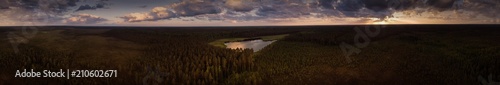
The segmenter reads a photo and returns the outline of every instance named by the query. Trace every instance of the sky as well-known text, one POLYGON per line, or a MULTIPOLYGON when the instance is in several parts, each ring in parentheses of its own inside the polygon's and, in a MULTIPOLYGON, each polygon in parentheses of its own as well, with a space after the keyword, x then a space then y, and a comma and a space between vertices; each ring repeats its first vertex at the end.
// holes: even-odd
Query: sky
POLYGON ((500 0, 0 0, 0 26, 51 26, 55 25, 62 26, 278 26, 323 25, 347 25, 370 24, 500 24, 500 0))

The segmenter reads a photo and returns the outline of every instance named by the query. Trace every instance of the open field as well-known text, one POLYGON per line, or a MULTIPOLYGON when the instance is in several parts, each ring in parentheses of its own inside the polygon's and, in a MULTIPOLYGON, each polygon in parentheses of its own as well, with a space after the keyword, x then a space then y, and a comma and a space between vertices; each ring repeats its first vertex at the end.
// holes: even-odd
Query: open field
POLYGON ((67 84, 74 85, 103 84, 162 84, 184 85, 189 84, 234 85, 305 85, 357 84, 406 85, 443 85, 454 84, 477 85, 483 84, 481 77, 487 82, 500 82, 500 25, 390 25, 380 29, 380 34, 369 37, 369 43, 364 47, 359 47, 359 53, 348 56, 352 62, 348 61, 341 47, 342 42, 352 45, 356 44, 355 38, 360 36, 353 28, 358 27, 362 28, 366 26, 314 26, 292 27, 248 27, 194 28, 138 28, 116 27, 45 27, 39 28, 37 33, 25 43, 21 43, 17 46, 19 51, 15 52, 8 38, 7 33, 22 34, 19 27, 6 27, 0 28, 0 85, 47 84, 67 84), (47 70, 69 69, 108 70, 118 70, 118 78, 75 78, 71 79, 61 78, 14 78, 15 71, 24 69, 47 70), (279 40, 256 53, 249 49, 239 49, 235 50, 224 48, 223 42, 236 41, 257 37, 267 40, 279 40), (488 75, 492 75, 489 81, 488 75))

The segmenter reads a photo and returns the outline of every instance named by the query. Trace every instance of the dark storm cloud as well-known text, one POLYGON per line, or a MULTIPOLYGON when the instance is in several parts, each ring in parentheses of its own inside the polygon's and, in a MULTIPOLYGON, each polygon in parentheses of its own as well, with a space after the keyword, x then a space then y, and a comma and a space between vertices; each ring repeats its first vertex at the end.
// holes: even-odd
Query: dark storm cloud
POLYGON ((389 8, 388 1, 389 0, 362 0, 362 1, 366 8, 374 11, 380 11, 387 10, 389 8))
POLYGON ((455 10, 470 11, 487 16, 494 17, 498 17, 499 11, 498 11, 500 3, 499 4, 500 0, 441 0, 318 0, 320 7, 333 10, 342 13, 342 15, 336 15, 334 12, 334 16, 361 17, 365 17, 384 18, 384 16, 390 17, 393 13, 401 11, 421 11, 419 10, 415 10, 416 8, 425 9, 426 11, 433 12, 451 11, 455 10))
POLYGON ((5 0, 0 0, 0 9, 9 9, 9 2, 5 0))
POLYGON ((0 9, 9 9, 9 7, 0 7, 0 9))
POLYGON ((333 0, 319 0, 320 5, 325 8, 332 9, 333 8, 332 4, 333 0))
POLYGON ((427 3, 429 5, 432 7, 434 7, 436 9, 441 11, 444 10, 450 9, 453 5, 453 3, 456 1, 454 0, 428 0, 427 3))
POLYGON ((424 0, 391 0, 387 1, 387 3, 388 7, 393 9, 396 10, 410 10, 418 6, 424 5, 427 2, 424 0))
MULTIPOLYGON (((364 5, 362 1, 360 0, 340 0, 334 3, 336 6, 335 8, 341 11, 357 11, 362 8, 363 8, 364 5)), ((329 4, 333 4, 331 3, 326 3, 329 4)))
POLYGON ((167 8, 171 8, 174 13, 178 16, 192 16, 204 14, 210 14, 219 13, 220 11, 220 9, 211 2, 205 1, 189 1, 182 3, 173 5, 167 8))
POLYGON ((4 2, 4 4, 2 4, 2 7, 14 7, 29 10, 39 9, 43 11, 59 13, 67 11, 68 6, 69 7, 76 6, 76 2, 78 2, 78 0, 2 0, 0 2, 4 2))
POLYGON ((220 13, 221 9, 213 4, 212 2, 208 1, 207 1, 187 0, 180 3, 176 3, 168 6, 162 7, 156 7, 153 9, 148 13, 132 13, 128 15, 120 17, 126 21, 131 22, 150 21, 154 21, 164 19, 168 19, 176 17, 193 16, 205 14, 213 14, 220 13))
POLYGON ((467 0, 469 1, 464 1, 462 6, 461 9, 475 12, 488 17, 498 18, 496 19, 500 18, 500 0, 467 0))
POLYGON ((95 10, 100 8, 104 8, 106 4, 104 3, 99 3, 95 5, 96 6, 85 5, 80 6, 76 11, 75 9, 75 12, 79 11, 88 10, 95 10))
POLYGON ((410 11, 415 11, 416 13, 431 12, 438 13, 444 11, 451 11, 456 10, 469 11, 490 17, 499 17, 499 0, 422 0, 184 0, 164 7, 166 12, 134 13, 126 16, 120 17, 126 21, 134 22, 147 21, 153 21, 181 17, 198 16, 202 16, 215 19, 212 20, 230 19, 237 20, 248 20, 276 18, 294 18, 304 16, 309 16, 313 13, 317 13, 323 16, 350 17, 356 18, 360 17, 365 18, 377 18, 384 19, 392 16, 395 12, 410 11), (158 15, 163 15, 168 14, 168 16, 159 17, 158 15), (208 15, 210 14, 220 14, 218 15, 208 15), (417 8, 422 10, 416 10, 417 8))
MULTIPOLYGON (((71 7, 73 7, 77 6, 77 2, 79 2, 79 0, 0 0, 0 8, 2 8, 0 13, 1 15, 10 16, 9 19, 11 20, 24 22, 28 21, 33 22, 40 22, 45 23, 54 22, 58 20, 62 20, 62 17, 69 11, 71 7)), ((93 0, 97 2, 107 1, 108 0, 93 0)))

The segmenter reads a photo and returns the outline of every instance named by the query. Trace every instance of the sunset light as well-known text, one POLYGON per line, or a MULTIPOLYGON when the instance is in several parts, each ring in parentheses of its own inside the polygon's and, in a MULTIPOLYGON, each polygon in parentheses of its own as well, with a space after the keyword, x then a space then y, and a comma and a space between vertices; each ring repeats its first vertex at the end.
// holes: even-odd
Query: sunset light
POLYGON ((0 85, 500 85, 500 0, 0 0, 0 85))

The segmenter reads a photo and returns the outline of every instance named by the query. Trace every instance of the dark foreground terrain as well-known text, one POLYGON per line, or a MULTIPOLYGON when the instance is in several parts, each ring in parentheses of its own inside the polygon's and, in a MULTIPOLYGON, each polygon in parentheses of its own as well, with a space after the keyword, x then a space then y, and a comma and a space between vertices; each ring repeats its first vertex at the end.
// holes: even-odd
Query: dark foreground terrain
POLYGON ((114 27, 0 27, 0 85, 47 84, 66 84, 83 85, 104 84, 127 85, 157 84, 178 85, 204 84, 223 85, 245 84, 264 85, 272 84, 287 85, 302 85, 306 84, 319 85, 344 84, 417 85, 465 85, 500 84, 500 25, 392 25, 388 26, 316 26, 290 27, 253 27, 167 28, 114 27), (16 70, 34 69, 34 71, 68 69, 103 70, 118 70, 118 78, 18 78, 14 77, 16 70), (209 43, 220 39, 235 38, 255 38, 259 36, 284 35, 289 34, 263 49, 255 53, 250 49, 240 49, 234 50, 211 45, 209 43), (367 33, 376 31, 380 27, 380 33, 367 33), (361 28, 361 32, 356 31, 355 27, 361 28))

